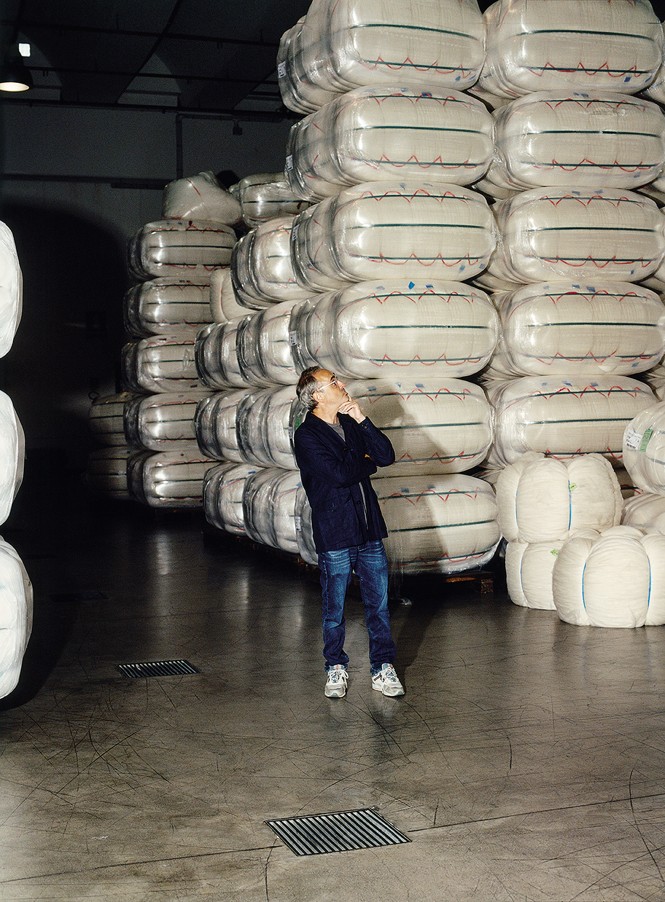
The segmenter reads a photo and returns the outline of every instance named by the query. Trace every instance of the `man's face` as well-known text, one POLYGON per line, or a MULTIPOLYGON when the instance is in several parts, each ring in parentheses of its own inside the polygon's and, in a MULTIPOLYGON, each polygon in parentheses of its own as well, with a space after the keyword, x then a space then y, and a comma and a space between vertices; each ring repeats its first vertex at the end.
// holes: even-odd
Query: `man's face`
POLYGON ((341 403, 349 398, 344 382, 337 378, 334 373, 325 369, 321 369, 315 375, 320 387, 316 390, 319 394, 319 403, 325 399, 326 404, 341 403))

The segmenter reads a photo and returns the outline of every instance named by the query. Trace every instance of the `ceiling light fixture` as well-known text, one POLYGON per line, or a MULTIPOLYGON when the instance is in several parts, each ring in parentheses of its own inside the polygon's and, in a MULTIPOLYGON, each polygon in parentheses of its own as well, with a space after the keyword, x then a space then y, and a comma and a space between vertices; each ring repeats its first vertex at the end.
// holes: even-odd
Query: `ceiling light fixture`
POLYGON ((24 64, 21 52, 15 44, 8 51, 3 64, 0 70, 0 91, 15 93, 26 91, 33 87, 33 80, 30 72, 24 64))

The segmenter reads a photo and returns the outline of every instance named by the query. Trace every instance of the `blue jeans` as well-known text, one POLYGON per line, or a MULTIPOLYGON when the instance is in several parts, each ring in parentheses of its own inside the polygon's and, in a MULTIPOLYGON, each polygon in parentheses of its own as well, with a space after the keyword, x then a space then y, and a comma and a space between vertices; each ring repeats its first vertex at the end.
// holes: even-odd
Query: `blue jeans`
POLYGON ((345 630, 344 608, 346 593, 354 570, 359 579, 361 596, 365 612, 365 621, 369 637, 369 655, 372 675, 380 670, 383 663, 391 663, 395 661, 396 649, 391 634, 388 606, 388 569, 386 555, 382 540, 378 540, 343 549, 319 553, 318 560, 321 574, 322 600, 322 623, 326 669, 338 664, 346 666, 349 660, 344 650, 345 630))

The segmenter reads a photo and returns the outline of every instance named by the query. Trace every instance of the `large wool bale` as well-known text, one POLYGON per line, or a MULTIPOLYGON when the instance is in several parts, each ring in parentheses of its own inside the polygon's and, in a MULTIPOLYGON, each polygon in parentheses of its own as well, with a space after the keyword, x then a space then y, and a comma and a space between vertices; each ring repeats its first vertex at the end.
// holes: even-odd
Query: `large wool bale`
POLYGON ((292 315, 296 301, 287 301, 280 304, 276 304, 259 313, 252 315, 240 331, 237 344, 240 368, 245 378, 254 385, 269 386, 276 384, 295 385, 298 381, 300 370, 294 358, 292 338, 292 315))
POLYGON ((665 495, 647 492, 645 493, 639 492, 625 500, 622 515, 621 524, 638 528, 646 532, 656 532, 665 535, 665 495))
POLYGON ((125 343, 121 350, 121 368, 123 384, 126 390, 136 392, 173 392, 200 389, 205 387, 198 377, 195 361, 195 337, 190 331, 180 332, 174 330, 169 334, 157 335, 125 343))
POLYGON ((588 189, 566 186, 555 188, 537 188, 522 192, 494 206, 500 237, 487 269, 488 276, 508 282, 524 283, 557 280, 593 280, 600 275, 604 280, 639 281, 657 271, 665 254, 665 219, 654 201, 640 194, 622 189, 588 189))
POLYGON ((321 63, 325 60, 319 31, 318 36, 311 17, 308 23, 303 15, 294 25, 283 33, 280 40, 277 56, 277 66, 278 82, 283 103, 288 109, 305 115, 317 109, 334 98, 336 93, 320 87, 306 73, 306 65, 309 70, 314 70, 315 53, 318 49, 321 63))
POLYGON ((151 335, 167 334, 176 329, 180 331, 189 331, 194 334, 203 326, 211 322, 213 318, 210 303, 210 286, 207 280, 192 281, 184 279, 160 277, 134 286, 125 293, 123 310, 125 330, 133 337, 139 338, 151 335))
POLYGON ((93 492, 118 500, 130 500, 132 496, 129 492, 127 474, 127 467, 129 458, 135 451, 125 444, 121 446, 107 447, 96 449, 89 454, 86 465, 86 485, 93 492))
POLYGON ((294 389, 290 386, 279 389, 263 389, 253 392, 238 400, 236 419, 236 434, 238 451, 242 459, 246 462, 268 467, 277 466, 289 469, 296 469, 292 440, 295 415, 298 405, 294 389))
POLYGON ((21 486, 24 472, 25 448, 25 437, 21 423, 11 400, 7 394, 0 392, 0 461, 2 465, 0 469, 0 524, 5 522, 10 512, 14 500, 21 486))
POLYGON ((480 101, 460 92, 421 85, 416 88, 384 85, 380 87, 362 87, 337 97, 318 111, 291 126, 287 145, 286 174, 295 194, 308 200, 322 200, 353 184, 423 176, 433 183, 471 184, 481 178, 489 166, 493 151, 491 115, 480 101))
POLYGON ((194 425, 197 442, 202 453, 211 458, 241 463, 244 460, 238 446, 237 423, 238 404, 247 397, 254 397, 258 390, 241 389, 239 390, 213 393, 201 399, 195 411, 194 425))
POLYGON ((225 267, 214 271, 210 278, 210 307, 213 323, 223 323, 249 315, 250 311, 238 301, 233 284, 230 267, 225 267))
POLYGON ((199 380, 211 389, 223 389, 247 387, 250 383, 242 370, 239 354, 239 345, 240 337, 250 318, 248 315, 242 319, 237 318, 224 323, 214 323, 203 329, 197 334, 194 349, 195 365, 199 380))
POLYGON ((204 171, 193 176, 182 178, 169 182, 164 189, 162 201, 162 219, 174 218, 187 219, 199 219, 227 224, 231 226, 238 224, 242 218, 240 203, 228 190, 221 185, 213 172, 204 171))
POLYGON ((463 377, 479 371, 487 364, 498 340, 498 318, 495 308, 482 290, 462 283, 408 278, 356 284, 339 291, 323 293, 318 299, 302 302, 293 312, 293 330, 302 365, 308 365, 312 361, 343 376, 363 378, 400 378, 408 373, 411 378, 463 377))
POLYGON ((256 226, 275 217, 287 215, 295 215, 307 207, 308 203, 296 197, 284 176, 283 171, 274 173, 257 173, 241 179, 235 187, 241 207, 243 220, 251 228, 256 226))
POLYGON ((216 527, 232 534, 245 535, 243 499, 246 480, 257 472, 257 467, 245 464, 223 463, 208 469, 203 480, 203 499, 204 515, 207 522, 216 527))
POLYGON ((242 286, 244 291, 260 301, 266 306, 266 302, 276 303, 282 301, 302 299, 311 293, 297 284, 291 258, 291 232, 294 216, 280 216, 260 224, 254 230, 251 244, 247 280, 242 286))
POLYGON ((0 537, 0 698, 6 697, 18 684, 25 651, 32 631, 33 613, 33 588, 23 562, 13 546, 0 537))
POLYGON ((179 450, 136 455, 136 466, 132 471, 130 489, 134 497, 152 508, 171 509, 194 509, 203 507, 203 479, 208 470, 217 465, 218 461, 209 458, 201 453, 196 441, 191 441, 187 448, 183 447, 179 450))
POLYGON ((559 90, 567 88, 586 90, 601 89, 636 95, 654 80, 662 61, 663 39, 661 24, 648 0, 554 0, 498 0, 485 11, 486 33, 486 57, 479 84, 483 90, 501 97, 514 97, 542 90, 559 90))
POLYGON ((485 375, 491 378, 528 375, 551 375, 571 373, 594 375, 602 373, 631 374, 643 372, 655 366, 665 352, 665 305, 656 293, 640 285, 602 280, 589 285, 567 282, 535 283, 496 297, 501 326, 499 343, 485 375))
POLYGON ((274 468, 259 469, 245 480, 243 498, 243 516, 246 535, 255 541, 292 553, 298 553, 298 548, 295 519, 295 510, 297 491, 301 486, 300 473, 274 468))
POLYGON ((89 409, 88 422, 90 432, 97 442, 106 446, 122 447, 126 445, 126 440, 124 430, 124 412, 126 403, 134 399, 136 395, 132 392, 122 392, 116 394, 101 396, 93 400, 89 409))
POLYGON ((654 404, 655 396, 647 385, 629 377, 600 375, 590 380, 571 375, 557 378, 529 377, 487 384, 486 388, 489 400, 495 410, 495 441, 489 456, 490 464, 503 466, 513 463, 528 451, 536 451, 561 460, 581 454, 598 453, 617 464, 623 457, 623 430, 639 412, 654 404))
POLYGON ((232 228, 223 224, 202 220, 166 219, 148 223, 130 239, 128 247, 128 266, 131 274, 139 281, 160 277, 179 278, 208 281, 215 268, 230 265, 232 247, 236 244, 236 237, 232 228))
POLYGON ((460 280, 471 279, 485 269, 496 244, 495 222, 483 196, 467 188, 408 179, 403 181, 370 182, 351 187, 311 207, 296 217, 292 230, 292 261, 297 282, 314 293, 343 286, 349 282, 398 278, 401 272, 412 278, 460 280))
POLYGON ((22 300, 23 288, 22 273, 17 254, 13 233, 5 223, 0 220, 0 357, 6 356, 11 347, 22 316, 22 300))
POLYGON ((599 532, 619 524, 623 507, 621 489, 610 462, 598 454, 589 454, 573 457, 567 460, 556 460, 543 454, 527 453, 499 473, 496 483, 496 493, 499 527, 503 536, 510 542, 529 543, 548 543, 565 540, 572 532, 590 528, 599 532))
POLYGON ((661 361, 647 371, 644 377, 654 392, 659 401, 665 400, 665 364, 661 361))
POLYGON ((505 560, 507 590, 511 601, 517 605, 533 609, 548 610, 555 610, 552 588, 552 576, 555 561, 564 541, 535 543, 528 544, 515 541, 507 542, 505 560))
POLYGON ((495 111, 495 132, 496 154, 487 174, 488 181, 502 188, 520 190, 540 186, 572 185, 634 188, 652 181, 659 175, 665 161, 665 118, 657 103, 612 92, 550 92, 543 91, 520 98, 495 111))
POLYGON ((194 421, 197 404, 211 393, 206 391, 190 390, 192 391, 154 394, 136 398, 125 405, 124 416, 124 426, 127 443, 135 448, 153 451, 175 451, 190 448, 192 440, 196 440, 194 421))
POLYGON ((572 624, 614 628, 632 628, 647 625, 662 625, 665 621, 665 536, 657 534, 644 534, 641 530, 627 526, 617 526, 598 535, 574 536, 565 543, 559 552, 553 570, 553 600, 560 619, 572 624))
POLYGON ((635 485, 643 491, 665 495, 665 402, 659 402, 639 411, 626 427, 623 437, 623 455, 624 465, 635 485))

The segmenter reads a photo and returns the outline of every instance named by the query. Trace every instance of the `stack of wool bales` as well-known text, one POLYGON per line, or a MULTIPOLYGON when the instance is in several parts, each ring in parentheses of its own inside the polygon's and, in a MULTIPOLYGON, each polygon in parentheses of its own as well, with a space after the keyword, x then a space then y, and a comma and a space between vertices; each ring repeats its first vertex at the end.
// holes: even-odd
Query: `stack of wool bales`
POLYGON ((540 451, 562 460, 579 453, 602 453, 616 465, 621 461, 623 429, 638 412, 654 403, 653 391, 638 377, 657 364, 665 349, 665 326, 662 301, 654 291, 638 283, 658 271, 665 255, 665 219, 653 200, 635 190, 658 177, 665 162, 665 118, 655 102, 635 96, 653 81, 662 61, 663 30, 648 0, 556 0, 500 0, 486 10, 486 61, 476 91, 494 105, 496 154, 492 166, 478 187, 499 199, 494 208, 500 234, 497 249, 479 284, 492 289, 503 329, 498 351, 485 374, 488 395, 496 410, 497 432, 489 464, 504 467, 528 451, 540 451))
POLYGON ((623 444, 625 466, 637 490, 636 494, 625 502, 622 519, 622 524, 648 531, 654 531, 665 535, 665 451, 663 439, 665 432, 665 402, 661 402, 643 411, 634 418, 625 430, 623 444))
MULTIPOLYGON (((498 316, 484 291, 464 283, 483 271, 495 246, 494 220, 483 196, 465 187, 485 174, 492 156, 491 120, 483 104, 461 91, 476 81, 484 58, 482 17, 475 0, 431 0, 400 4, 351 0, 335 4, 314 0, 307 14, 281 41, 278 74, 284 103, 295 111, 310 114, 291 129, 285 170, 292 192, 310 205, 290 221, 262 224, 237 244, 231 269, 236 300, 243 306, 266 307, 272 296, 283 303, 202 335, 196 349, 199 371, 208 385, 234 387, 237 396, 202 401, 197 417, 199 444, 246 466, 294 466, 290 439, 303 413, 295 403, 293 387, 303 367, 318 364, 353 382, 348 388, 395 444, 397 460, 389 476, 373 480, 391 533, 386 547, 391 565, 409 571, 467 569, 491 558, 499 539, 493 490, 484 481, 462 474, 485 458, 492 439, 492 413, 481 389, 465 379, 486 366, 498 339, 498 316), (302 296, 274 297, 277 284, 299 288, 302 296), (281 250, 263 253, 260 248, 278 245, 281 250), (274 272, 277 258, 284 272, 274 272)), ((239 505, 236 473, 229 471, 211 486, 211 519, 232 522, 239 505)), ((298 514, 300 554, 314 561, 305 508, 298 514)), ((244 501, 245 522, 251 520, 251 482, 249 473, 244 501)))
MULTIPOLYGON (((24 655, 32 629, 33 605, 32 586, 21 558, 13 547, 0 536, 0 698, 7 696, 17 685, 24 655)), ((0 392, 0 525, 7 520, 14 500, 22 482, 25 452, 24 432, 11 400, 5 393, 0 392)), ((0 222, 0 357, 4 357, 11 348, 22 315, 22 274, 12 232, 4 222, 0 222)))

